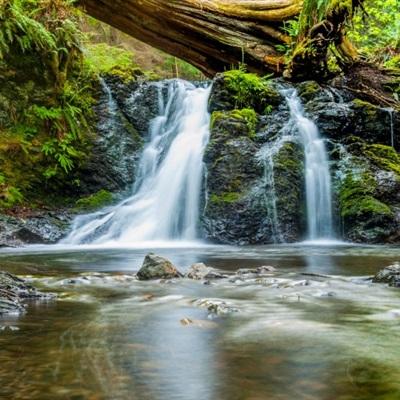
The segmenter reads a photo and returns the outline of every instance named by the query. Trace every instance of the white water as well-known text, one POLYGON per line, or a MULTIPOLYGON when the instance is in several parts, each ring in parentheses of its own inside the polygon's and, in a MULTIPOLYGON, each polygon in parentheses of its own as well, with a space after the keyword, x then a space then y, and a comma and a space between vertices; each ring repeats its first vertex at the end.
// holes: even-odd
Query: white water
POLYGON ((85 243, 102 244, 130 244, 153 241, 174 240, 192 241, 198 237, 197 233, 203 173, 203 155, 209 139, 209 128, 210 118, 207 108, 210 89, 198 88, 189 83, 177 80, 157 84, 159 93, 159 115, 151 122, 150 139, 143 151, 132 196, 121 203, 104 211, 78 217, 74 222, 72 232, 62 243, 67 244, 81 244, 85 243), (162 91, 166 86, 168 93, 165 100, 162 91))
POLYGON ((318 128, 314 122, 304 116, 304 111, 296 90, 291 89, 284 92, 290 111, 292 120, 296 126, 300 134, 300 138, 304 147, 305 159, 305 172, 306 198, 308 233, 308 240, 314 241, 324 239, 332 239, 334 235, 333 231, 332 208, 331 179, 327 154, 324 142, 320 136, 318 128))
POLYGON ((386 109, 389 115, 390 121, 390 133, 391 145, 394 149, 395 144, 394 141, 394 109, 392 108, 388 108, 386 109))

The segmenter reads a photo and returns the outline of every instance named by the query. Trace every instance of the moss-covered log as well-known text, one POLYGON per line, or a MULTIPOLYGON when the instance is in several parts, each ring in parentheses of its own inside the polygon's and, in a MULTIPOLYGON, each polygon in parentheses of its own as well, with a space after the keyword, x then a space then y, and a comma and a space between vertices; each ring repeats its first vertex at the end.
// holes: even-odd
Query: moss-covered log
POLYGON ((290 39, 281 28, 284 21, 295 18, 301 10, 302 0, 134 0, 81 0, 80 3, 89 14, 153 46, 185 60, 196 66, 206 74, 211 75, 244 61, 251 71, 260 72, 272 71, 277 73, 282 72, 282 55, 277 51, 276 46, 283 43, 288 43, 290 39))
POLYGON ((151 45, 183 59, 196 66, 206 74, 211 75, 242 62, 246 64, 250 71, 265 73, 272 72, 278 75, 283 74, 287 60, 280 51, 297 39, 289 37, 284 24, 299 17, 302 25, 302 9, 310 16, 316 11, 319 18, 309 19, 303 31, 307 35, 296 49, 294 62, 290 66, 287 75, 302 75, 306 72, 319 73, 320 66, 326 67, 326 52, 330 44, 334 44, 342 59, 346 61, 353 59, 355 54, 343 35, 343 31, 355 8, 361 5, 362 0, 327 0, 321 1, 309 0, 149 0, 80 0, 79 4, 91 15, 151 45), (323 58, 316 63, 316 58, 323 58), (313 68, 318 64, 318 69, 313 68))

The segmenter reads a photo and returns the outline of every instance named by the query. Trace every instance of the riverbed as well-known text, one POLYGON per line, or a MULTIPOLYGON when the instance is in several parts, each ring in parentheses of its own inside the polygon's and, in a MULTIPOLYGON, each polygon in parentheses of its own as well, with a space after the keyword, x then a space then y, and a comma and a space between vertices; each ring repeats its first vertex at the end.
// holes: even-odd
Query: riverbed
POLYGON ((0 269, 25 277, 40 289, 58 294, 58 300, 29 304, 24 315, 1 317, 0 322, 0 399, 109 399, 256 400, 267 399, 364 400, 399 399, 400 392, 400 290, 372 283, 367 278, 386 266, 400 260, 400 247, 358 246, 338 243, 243 247, 198 245, 178 246, 169 244, 148 248, 120 248, 42 246, 0 251, 0 269), (225 273, 229 277, 206 284, 186 279, 158 282, 138 282, 133 276, 150 250, 168 258, 183 272, 196 262, 202 262, 225 273), (261 278, 238 279, 234 272, 241 268, 253 268, 266 265, 275 267, 276 271, 261 278), (217 313, 209 304, 223 305, 217 313))

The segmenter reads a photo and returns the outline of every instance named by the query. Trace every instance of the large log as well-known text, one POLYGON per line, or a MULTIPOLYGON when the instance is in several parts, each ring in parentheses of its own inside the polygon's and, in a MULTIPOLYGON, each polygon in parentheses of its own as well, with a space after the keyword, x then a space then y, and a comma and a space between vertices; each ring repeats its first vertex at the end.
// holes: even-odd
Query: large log
POLYGON ((289 39, 281 29, 284 21, 295 18, 301 10, 303 0, 80 0, 80 4, 88 14, 144 42, 187 61, 197 67, 208 76, 244 62, 250 71, 262 73, 269 72, 282 73, 282 58, 276 48, 278 44, 288 43, 289 39))

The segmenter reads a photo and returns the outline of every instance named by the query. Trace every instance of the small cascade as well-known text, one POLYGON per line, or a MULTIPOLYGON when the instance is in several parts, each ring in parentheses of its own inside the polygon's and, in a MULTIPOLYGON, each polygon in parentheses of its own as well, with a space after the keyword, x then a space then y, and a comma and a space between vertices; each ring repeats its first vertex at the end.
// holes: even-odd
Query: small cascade
POLYGON ((334 237, 332 215, 332 206, 331 179, 327 154, 324 142, 315 123, 304 116, 304 111, 296 90, 290 89, 281 91, 285 97, 289 107, 291 115, 291 121, 298 130, 305 154, 305 177, 308 230, 308 240, 330 239, 334 237))
POLYGON ((281 231, 279 216, 279 211, 277 205, 278 200, 275 188, 274 156, 275 156, 286 142, 294 140, 292 136, 284 135, 277 139, 274 143, 270 144, 270 143, 263 147, 258 154, 258 158, 264 167, 264 171, 263 184, 262 182, 264 200, 267 211, 267 217, 272 233, 272 241, 275 243, 282 243, 285 241, 281 231))
POLYGON ((388 108, 386 109, 389 115, 390 121, 390 135, 391 145, 394 149, 395 144, 394 141, 394 109, 392 108, 388 108))
POLYGON ((197 236, 201 191, 204 172, 203 163, 203 155, 209 139, 209 128, 210 118, 207 108, 211 88, 197 88, 190 83, 179 80, 174 80, 156 84, 158 89, 159 115, 150 122, 150 139, 144 149, 140 162, 132 196, 119 204, 99 212, 79 217, 75 220, 72 231, 63 243, 69 244, 94 243, 98 244, 111 243, 133 243, 157 240, 195 240, 197 236))

